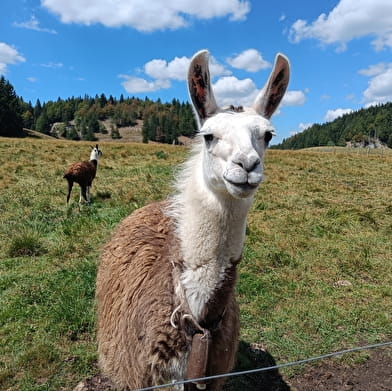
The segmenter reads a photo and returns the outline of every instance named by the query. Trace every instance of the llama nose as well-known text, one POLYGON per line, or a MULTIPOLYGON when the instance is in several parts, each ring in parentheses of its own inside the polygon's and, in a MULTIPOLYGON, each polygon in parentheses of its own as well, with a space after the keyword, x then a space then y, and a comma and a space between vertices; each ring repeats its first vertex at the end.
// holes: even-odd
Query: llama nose
POLYGON ((238 156, 233 160, 233 163, 239 166, 243 169, 248 172, 250 172, 254 170, 259 166, 261 162, 259 157, 254 155, 249 156, 249 157, 243 154, 238 156))

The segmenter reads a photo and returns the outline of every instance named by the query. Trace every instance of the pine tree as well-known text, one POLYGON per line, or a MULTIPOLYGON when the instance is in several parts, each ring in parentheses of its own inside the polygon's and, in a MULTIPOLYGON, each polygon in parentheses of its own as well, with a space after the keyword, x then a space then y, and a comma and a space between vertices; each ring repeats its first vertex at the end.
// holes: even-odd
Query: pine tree
MULTIPOLYGON (((41 103, 39 99, 37 99, 35 104, 33 113, 34 119, 35 123, 40 116, 42 112, 42 107, 41 103)), ((35 124, 34 125, 34 129, 36 129, 35 126, 35 124)))
POLYGON ((23 121, 21 112, 22 110, 20 103, 20 100, 17 96, 12 85, 2 76, 0 79, 0 136, 19 137, 24 136, 23 127, 23 121))
POLYGON ((49 118, 45 109, 41 111, 41 113, 36 122, 35 129, 40 132, 42 133, 49 134, 50 130, 50 122, 49 118))

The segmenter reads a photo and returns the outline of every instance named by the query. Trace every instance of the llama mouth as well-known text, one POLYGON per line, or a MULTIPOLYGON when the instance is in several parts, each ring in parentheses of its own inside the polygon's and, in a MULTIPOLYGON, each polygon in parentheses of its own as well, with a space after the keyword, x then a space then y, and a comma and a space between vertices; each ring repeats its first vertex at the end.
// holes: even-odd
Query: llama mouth
POLYGON ((232 186, 246 190, 247 189, 253 189, 257 188, 260 183, 262 179, 262 175, 256 174, 258 175, 248 175, 247 177, 235 178, 236 179, 231 178, 230 179, 228 175, 224 175, 224 180, 232 186))
POLYGON ((232 181, 226 179, 229 184, 236 187, 243 189, 253 189, 257 187, 258 185, 258 183, 255 184, 247 182, 243 183, 236 182, 232 181))
POLYGON ((253 194, 256 189, 258 186, 258 184, 254 184, 246 182, 242 183, 237 182, 226 179, 226 188, 229 193, 236 198, 246 198, 253 194))

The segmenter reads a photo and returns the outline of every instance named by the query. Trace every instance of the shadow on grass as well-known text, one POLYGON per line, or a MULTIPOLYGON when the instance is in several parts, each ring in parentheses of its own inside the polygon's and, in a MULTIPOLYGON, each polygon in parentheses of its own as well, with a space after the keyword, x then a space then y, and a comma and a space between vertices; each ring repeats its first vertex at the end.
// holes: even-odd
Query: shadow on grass
MULTIPOLYGON (((290 391, 291 389, 287 383, 283 379, 278 370, 276 369, 251 374, 234 376, 230 377, 223 388, 223 391, 290 391)), ((254 345, 241 341, 239 345, 237 356, 237 361, 234 372, 270 367, 276 365, 274 358, 266 351, 254 345)), ((111 388, 110 381, 102 375, 98 374, 83 381, 73 391, 111 391, 115 388, 111 388)))
MULTIPOLYGON (((223 389, 225 391, 251 391, 255 390, 270 391, 290 391, 291 389, 287 383, 285 382, 277 369, 265 371, 250 374, 234 376, 230 377, 223 389)), ((264 368, 276 366, 276 363, 273 357, 265 350, 254 344, 249 344, 243 341, 240 341, 237 356, 237 362, 233 372, 264 368)))

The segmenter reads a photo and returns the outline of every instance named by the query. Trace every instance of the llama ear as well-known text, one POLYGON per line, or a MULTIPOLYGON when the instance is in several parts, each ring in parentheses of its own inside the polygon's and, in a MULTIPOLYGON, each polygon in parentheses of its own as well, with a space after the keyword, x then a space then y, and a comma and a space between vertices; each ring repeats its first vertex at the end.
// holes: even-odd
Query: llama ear
POLYGON ((202 50, 195 54, 191 60, 188 72, 188 88, 191 99, 200 124, 202 124, 209 117, 216 112, 218 108, 214 97, 210 80, 210 75, 208 63, 209 59, 209 52, 206 50, 202 50))
POLYGON ((276 57, 274 66, 267 82, 256 98, 253 107, 259 114, 268 119, 274 114, 286 91, 289 81, 290 71, 290 67, 288 59, 284 55, 279 53, 276 57))

